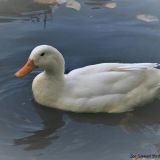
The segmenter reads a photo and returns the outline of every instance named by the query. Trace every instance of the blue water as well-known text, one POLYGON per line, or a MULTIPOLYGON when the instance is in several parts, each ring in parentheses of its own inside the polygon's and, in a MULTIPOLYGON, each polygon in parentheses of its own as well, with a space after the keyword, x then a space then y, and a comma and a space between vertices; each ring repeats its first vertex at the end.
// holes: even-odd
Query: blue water
POLYGON ((5 160, 49 160, 53 159, 58 160, 112 160, 110 159, 126 160, 130 159, 131 154, 160 154, 160 101, 156 100, 130 113, 118 114, 78 114, 46 108, 37 104, 34 100, 32 95, 31 86, 32 80, 39 71, 36 71, 21 79, 14 78, 14 73, 24 64, 32 49, 39 44, 50 44, 60 50, 64 57, 66 62, 66 72, 86 65, 105 62, 160 62, 160 22, 154 22, 148 23, 136 19, 136 15, 141 14, 148 14, 160 18, 160 12, 159 8, 160 4, 159 0, 136 0, 132 1, 128 0, 116 0, 117 7, 113 9, 104 8, 103 5, 108 1, 102 0, 79 0, 81 7, 80 11, 64 7, 66 4, 53 5, 33 3, 32 0, 24 1, 26 0, 0 0, 0 66, 1 70, 0 75, 0 159, 5 160))

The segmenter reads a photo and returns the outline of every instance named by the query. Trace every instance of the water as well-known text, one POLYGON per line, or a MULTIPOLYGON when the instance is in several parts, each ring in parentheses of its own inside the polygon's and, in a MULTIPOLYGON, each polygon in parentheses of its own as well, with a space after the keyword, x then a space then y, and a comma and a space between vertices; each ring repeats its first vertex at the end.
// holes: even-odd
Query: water
POLYGON ((129 160, 131 154, 160 154, 160 100, 153 102, 130 113, 118 114, 77 114, 46 108, 35 103, 32 96, 31 85, 33 79, 39 71, 34 72, 22 79, 18 79, 14 77, 14 73, 23 65, 33 48, 40 44, 49 44, 54 46, 62 52, 66 61, 66 72, 76 68, 91 64, 106 62, 160 62, 160 22, 147 23, 136 19, 136 15, 141 14, 145 14, 154 15, 160 19, 159 0, 136 0, 132 1, 126 0, 116 0, 117 7, 113 9, 104 8, 103 5, 108 1, 102 0, 79 0, 81 7, 80 11, 65 7, 65 4, 53 5, 35 3, 30 0, 0 0, 0 66, 1 70, 0 75, 0 159, 5 160, 48 160, 52 159, 61 160, 91 160, 108 160, 112 159, 121 160, 129 160))

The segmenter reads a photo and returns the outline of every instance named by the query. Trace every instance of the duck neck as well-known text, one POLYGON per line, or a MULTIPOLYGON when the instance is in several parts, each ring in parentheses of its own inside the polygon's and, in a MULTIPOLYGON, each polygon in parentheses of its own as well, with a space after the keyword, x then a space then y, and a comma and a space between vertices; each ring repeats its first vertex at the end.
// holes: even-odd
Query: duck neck
POLYGON ((52 76, 56 79, 64 79, 65 62, 63 57, 60 53, 56 53, 59 55, 52 60, 53 63, 47 63, 49 64, 44 67, 45 71, 45 72, 48 76, 52 76))
POLYGON ((58 65, 56 66, 51 66, 45 69, 45 73, 47 77, 54 77, 54 79, 61 80, 65 79, 64 78, 64 65, 58 65), (58 66, 60 67, 57 67, 58 66))

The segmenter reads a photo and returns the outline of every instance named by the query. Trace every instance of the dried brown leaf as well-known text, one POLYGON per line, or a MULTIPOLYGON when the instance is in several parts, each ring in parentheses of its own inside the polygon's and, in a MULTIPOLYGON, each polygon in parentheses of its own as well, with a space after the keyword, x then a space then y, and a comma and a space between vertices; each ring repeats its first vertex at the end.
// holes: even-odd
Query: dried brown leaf
POLYGON ((114 2, 108 2, 103 6, 107 8, 113 9, 117 7, 117 4, 114 2))
POLYGON ((76 10, 79 11, 81 7, 80 3, 77 1, 73 0, 69 0, 66 4, 66 5, 67 8, 71 8, 76 10))
POLYGON ((151 15, 144 14, 140 14, 136 16, 137 19, 145 22, 158 22, 159 20, 159 18, 155 16, 151 15))

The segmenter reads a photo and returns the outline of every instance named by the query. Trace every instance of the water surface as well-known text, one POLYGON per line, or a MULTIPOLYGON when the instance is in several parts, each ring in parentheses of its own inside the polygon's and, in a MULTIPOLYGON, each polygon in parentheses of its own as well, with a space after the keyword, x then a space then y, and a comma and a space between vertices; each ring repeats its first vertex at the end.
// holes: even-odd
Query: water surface
POLYGON ((0 105, 1 109, 0 116, 0 159, 7 160, 48 160, 52 159, 61 160, 80 160, 84 159, 89 160, 108 160, 112 159, 125 160, 129 160, 131 154, 160 154, 160 101, 156 100, 130 113, 118 114, 77 114, 46 108, 37 104, 33 99, 31 88, 32 81, 39 71, 35 71, 26 77, 21 79, 16 79, 13 74, 23 65, 33 48, 40 44, 49 44, 59 49, 63 54, 66 61, 66 72, 79 67, 92 64, 106 62, 160 62, 160 21, 148 23, 136 19, 136 15, 143 14, 148 14, 160 18, 159 0, 136 0, 132 1, 128 0, 116 0, 117 7, 113 9, 108 9, 103 6, 109 1, 101 0, 79 0, 81 7, 79 11, 66 7, 65 3, 49 5, 37 3, 30 0, 0 0, 0 65, 1 69, 0 76, 0 105))

